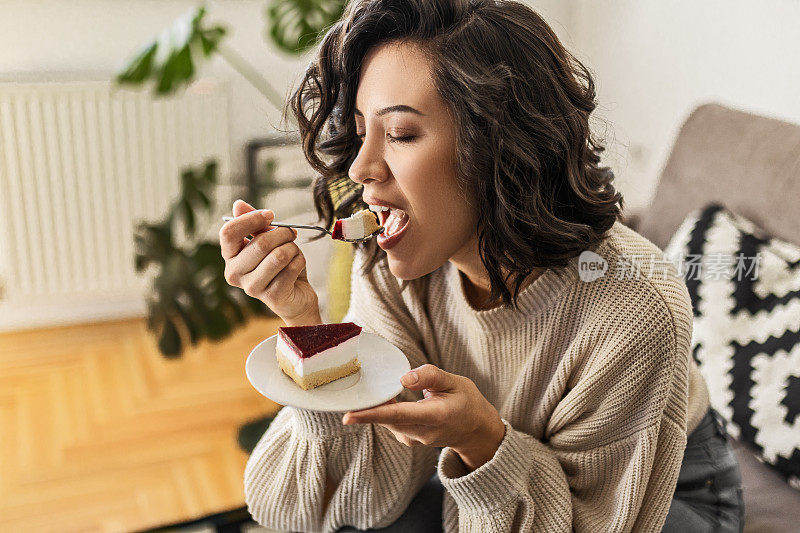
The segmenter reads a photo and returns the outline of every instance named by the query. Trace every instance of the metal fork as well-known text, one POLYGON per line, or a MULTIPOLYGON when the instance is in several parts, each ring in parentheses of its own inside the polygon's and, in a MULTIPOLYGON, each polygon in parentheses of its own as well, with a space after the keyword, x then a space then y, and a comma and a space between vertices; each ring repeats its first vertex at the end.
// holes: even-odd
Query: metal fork
MULTIPOLYGON (((294 224, 275 222, 270 222, 270 226, 284 227, 316 230, 324 232, 331 236, 333 235, 332 232, 322 227, 310 225, 294 224)), ((380 228, 371 234, 359 239, 336 239, 346 242, 364 242, 384 232, 385 229, 382 225, 380 228)), ((234 217, 225 216, 221 218, 226 222, 233 220, 234 217)))

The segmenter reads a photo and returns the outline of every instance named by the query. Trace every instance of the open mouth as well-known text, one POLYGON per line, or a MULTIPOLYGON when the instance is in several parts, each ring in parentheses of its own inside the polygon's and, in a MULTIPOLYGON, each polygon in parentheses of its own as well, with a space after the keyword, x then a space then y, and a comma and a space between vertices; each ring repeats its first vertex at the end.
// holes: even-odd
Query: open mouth
POLYGON ((409 217, 407 213, 401 209, 370 205, 369 209, 377 213, 380 224, 385 228, 384 232, 377 237, 377 241, 380 247, 387 250, 395 246, 402 237, 409 224, 409 217))
POLYGON ((409 218, 406 212, 398 209, 387 209, 378 213, 381 225, 385 227, 385 236, 389 237, 400 232, 408 222, 409 218))

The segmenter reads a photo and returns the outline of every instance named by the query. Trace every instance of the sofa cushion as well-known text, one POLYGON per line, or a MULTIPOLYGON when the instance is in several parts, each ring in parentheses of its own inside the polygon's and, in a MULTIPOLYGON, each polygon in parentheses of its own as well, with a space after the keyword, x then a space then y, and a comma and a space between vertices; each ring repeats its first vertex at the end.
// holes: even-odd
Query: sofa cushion
POLYGON ((799 244, 800 212, 796 203, 800 194, 800 165, 797 158, 800 153, 800 125, 786 122, 709 102, 696 108, 681 127, 659 179, 655 193, 637 228, 638 232, 663 249, 688 213, 713 201, 720 202, 734 212, 748 218, 777 238, 799 244))
POLYGON ((708 385, 712 405, 728 422, 730 434, 750 446, 800 493, 800 247, 770 237, 748 220, 730 211, 718 203, 712 203, 689 214, 665 250, 665 255, 674 262, 684 278, 691 297, 695 316, 693 336, 693 354, 708 385))
POLYGON ((764 464, 748 446, 735 439, 731 439, 733 449, 740 467, 742 481, 745 512, 745 524, 744 533, 764 533, 797 531, 800 523, 800 491, 792 489, 774 469, 764 464))

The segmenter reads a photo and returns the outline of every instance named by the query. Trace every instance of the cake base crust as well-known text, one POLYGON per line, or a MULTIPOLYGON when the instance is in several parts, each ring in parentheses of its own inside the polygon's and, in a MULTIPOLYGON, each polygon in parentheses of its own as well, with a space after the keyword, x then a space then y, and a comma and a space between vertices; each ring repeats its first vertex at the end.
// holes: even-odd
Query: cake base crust
POLYGON ((303 389, 306 390, 320 386, 332 381, 348 376, 356 372, 361 368, 357 356, 344 365, 315 372, 305 376, 298 376, 294 370, 293 365, 288 361, 280 350, 276 349, 276 357, 281 370, 303 389))

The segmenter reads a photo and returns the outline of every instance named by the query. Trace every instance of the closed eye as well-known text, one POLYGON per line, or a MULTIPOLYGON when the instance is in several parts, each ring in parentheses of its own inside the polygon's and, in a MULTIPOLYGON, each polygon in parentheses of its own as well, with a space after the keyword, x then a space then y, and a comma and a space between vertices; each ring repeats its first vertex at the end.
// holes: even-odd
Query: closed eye
POLYGON ((393 142, 408 143, 412 142, 416 137, 417 136, 410 136, 396 137, 388 136, 389 140, 389 142, 393 142))
MULTIPOLYGON (((396 137, 387 134, 388 143, 389 142, 409 143, 416 139, 415 135, 396 137)), ((363 142, 365 134, 356 134, 358 139, 363 142)))

